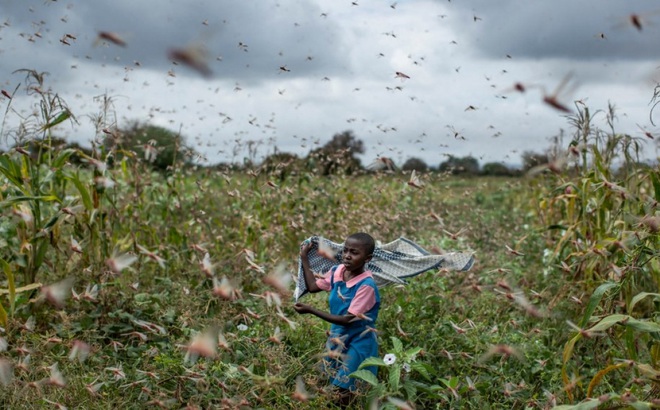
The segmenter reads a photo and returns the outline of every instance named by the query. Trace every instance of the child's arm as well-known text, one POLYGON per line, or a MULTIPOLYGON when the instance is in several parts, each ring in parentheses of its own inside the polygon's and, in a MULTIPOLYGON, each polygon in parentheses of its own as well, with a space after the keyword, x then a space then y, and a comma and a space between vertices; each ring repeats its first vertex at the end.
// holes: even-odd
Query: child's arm
POLYGON ((312 306, 300 303, 296 303, 293 308, 299 313, 303 314, 310 313, 332 324, 340 325, 344 326, 356 320, 356 316, 352 314, 340 315, 334 315, 324 311, 322 311, 313 307, 312 306))
POLYGON ((311 293, 316 293, 322 290, 316 283, 316 279, 311 269, 308 256, 308 253, 311 248, 312 244, 310 243, 305 243, 302 247, 300 253, 301 260, 304 276, 305 283, 308 291, 311 293))

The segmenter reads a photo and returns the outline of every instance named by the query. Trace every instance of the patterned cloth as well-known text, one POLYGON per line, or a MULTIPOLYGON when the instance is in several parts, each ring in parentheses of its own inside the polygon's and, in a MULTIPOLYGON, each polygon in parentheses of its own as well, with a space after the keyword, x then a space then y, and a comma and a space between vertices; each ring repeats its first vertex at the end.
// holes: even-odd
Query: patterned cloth
MULTIPOLYGON (((377 286, 381 287, 393 284, 406 284, 405 278, 412 277, 433 269, 445 269, 461 271, 468 271, 474 263, 474 257, 472 253, 464 253, 456 252, 439 255, 430 253, 415 243, 403 237, 401 237, 394 241, 380 246, 376 246, 372 260, 366 265, 366 269, 372 272, 377 286)), ((324 274, 334 266, 341 263, 341 254, 344 243, 335 243, 319 236, 312 236, 304 242, 311 241, 313 245, 308 254, 310 265, 313 272, 324 274), (323 241, 324 247, 334 252, 334 259, 329 259, 319 254, 319 241, 323 241)), ((296 288, 294 292, 294 297, 297 301, 308 292, 305 283, 302 262, 299 257, 299 268, 296 288)))

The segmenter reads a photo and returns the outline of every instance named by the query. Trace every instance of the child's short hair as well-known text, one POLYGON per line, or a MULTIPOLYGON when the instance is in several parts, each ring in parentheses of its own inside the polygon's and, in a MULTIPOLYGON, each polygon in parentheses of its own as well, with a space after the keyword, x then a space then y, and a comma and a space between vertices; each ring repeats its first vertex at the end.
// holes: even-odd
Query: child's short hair
POLYGON ((366 233, 360 232, 352 234, 347 238, 353 239, 359 241, 365 248, 367 255, 373 255, 375 248, 375 241, 372 236, 366 233))

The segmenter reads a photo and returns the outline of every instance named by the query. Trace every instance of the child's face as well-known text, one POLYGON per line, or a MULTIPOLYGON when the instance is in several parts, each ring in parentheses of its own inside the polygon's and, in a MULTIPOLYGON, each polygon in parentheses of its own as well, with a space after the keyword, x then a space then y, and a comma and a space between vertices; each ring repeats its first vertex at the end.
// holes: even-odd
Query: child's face
POLYGON ((372 255, 367 253, 365 245, 356 239, 348 238, 345 242, 342 254, 342 261, 345 266, 347 271, 358 274, 363 272, 365 264, 372 258, 372 255))

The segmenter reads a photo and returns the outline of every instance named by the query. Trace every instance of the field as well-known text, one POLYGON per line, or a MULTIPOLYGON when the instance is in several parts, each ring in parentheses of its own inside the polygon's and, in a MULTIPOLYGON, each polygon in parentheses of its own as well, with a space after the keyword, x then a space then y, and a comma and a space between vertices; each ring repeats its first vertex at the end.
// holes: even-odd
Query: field
MULTIPOLYGON (((651 221, 618 214, 616 221, 638 227, 637 239, 624 236, 619 258, 636 257, 637 270, 607 268, 601 262, 615 254, 599 244, 570 244, 564 232, 583 229, 570 221, 570 189, 556 194, 556 176, 515 179, 458 178, 437 174, 422 175, 423 188, 410 187, 404 174, 321 177, 303 173, 273 184, 268 174, 225 173, 213 170, 179 169, 167 176, 146 171, 142 162, 126 160, 113 169, 93 168, 93 173, 114 183, 91 182, 91 172, 69 164, 66 151, 46 163, 14 151, 3 155, 3 262, 5 274, 3 353, 1 402, 5 408, 65 406, 69 408, 213 407, 218 408, 332 408, 332 400, 315 368, 322 352, 327 325, 315 318, 294 313, 291 294, 266 285, 263 279, 283 270, 295 273, 299 243, 315 233, 340 242, 348 232, 366 231, 385 243, 403 235, 434 251, 474 251, 477 262, 470 272, 429 272, 410 280, 409 286, 384 288, 378 335, 382 353, 396 353, 400 362, 381 367, 377 383, 367 393, 375 406, 397 408, 548 408, 599 396, 614 409, 635 402, 635 408, 648 408, 657 394, 658 327, 654 309, 657 287, 656 231, 651 221), (583 249, 582 255, 562 250, 574 246, 583 249), (563 212, 563 220, 548 221, 563 212), (568 321, 586 329, 576 331, 568 321)), ((318 307, 326 307, 323 296, 305 296, 318 307)), ((575 408, 594 408, 595 399, 575 408)), ((653 192, 649 178, 642 185, 653 192)), ((604 199, 616 201, 617 192, 604 199)))
MULTIPOLYGON (((231 171, 176 163, 165 172, 154 172, 147 160, 99 146, 92 156, 74 148, 53 148, 51 130, 69 117, 45 92, 42 121, 28 124, 36 137, 0 155, 2 296, 0 300, 0 383, 2 408, 204 408, 327 409, 336 401, 315 367, 323 355, 327 325, 315 317, 297 315, 291 306, 299 243, 315 234, 339 242, 351 232, 364 231, 385 243, 404 235, 433 252, 474 252, 477 262, 469 272, 431 271, 409 280, 409 285, 383 288, 378 330, 381 357, 369 360, 380 367, 377 379, 356 373, 369 387, 359 395, 355 408, 516 408, 653 408, 660 398, 660 327, 657 314, 659 274, 658 248, 660 183, 659 170, 638 164, 636 138, 591 128, 588 109, 571 119, 575 129, 570 144, 559 151, 551 163, 541 165, 520 178, 460 178, 443 173, 421 173, 413 184, 404 172, 320 175, 313 169, 295 169, 283 177, 279 166, 231 171), (381 358, 392 353, 396 362, 386 365, 381 358)), ((305 300, 325 310, 326 300, 315 294, 305 300)))

